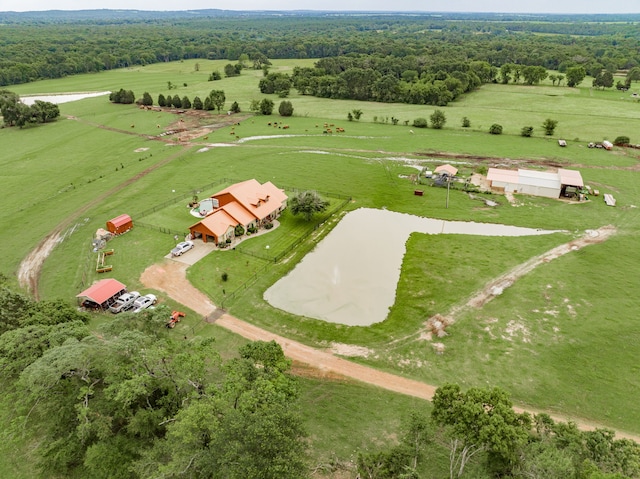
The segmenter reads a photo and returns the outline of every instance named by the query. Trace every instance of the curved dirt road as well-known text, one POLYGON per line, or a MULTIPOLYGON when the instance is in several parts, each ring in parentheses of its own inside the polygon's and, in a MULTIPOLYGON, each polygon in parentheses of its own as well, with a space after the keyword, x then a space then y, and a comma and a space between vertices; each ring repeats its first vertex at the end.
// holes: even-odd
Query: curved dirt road
MULTIPOLYGON (((141 281, 146 287, 165 292, 170 297, 201 315, 205 321, 211 322, 250 340, 276 341, 282 348, 287 357, 318 370, 325 376, 341 376, 363 382, 395 392, 428 400, 432 399, 437 387, 426 383, 379 371, 373 368, 357 364, 338 357, 330 352, 314 348, 263 329, 234 317, 216 308, 209 298, 190 284, 186 277, 187 264, 165 259, 163 263, 153 265, 146 269, 141 276, 141 281)), ((549 414, 556 421, 574 421, 581 430, 592 430, 596 428, 603 428, 607 426, 557 415, 549 414)), ((630 439, 640 443, 640 436, 616 430, 616 437, 630 439)), ((546 412, 515 407, 516 412, 527 412, 534 414, 546 412)))

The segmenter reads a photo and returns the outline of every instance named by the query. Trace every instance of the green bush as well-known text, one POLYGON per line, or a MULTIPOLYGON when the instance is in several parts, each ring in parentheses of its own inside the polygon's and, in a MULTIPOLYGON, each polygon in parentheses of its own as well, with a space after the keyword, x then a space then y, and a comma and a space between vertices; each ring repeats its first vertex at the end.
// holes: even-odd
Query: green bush
POLYGON ((462 127, 464 128, 468 128, 471 126, 471 122, 470 121, 467 117, 463 117, 462 120, 462 127))
POLYGON ((227 272, 223 272, 221 275, 221 280, 224 282, 228 281, 228 274, 227 272))
POLYGON ((235 228, 234 232, 236 237, 239 237, 245 234, 245 228, 241 225, 237 225, 235 228))
POLYGON ((435 110, 433 114, 430 116, 431 124, 432 128, 437 129, 442 129, 446 123, 446 118, 445 113, 441 110, 435 110))
POLYGON ((413 124, 414 127, 419 128, 427 128, 428 126, 428 122, 426 118, 423 118, 422 117, 414 119, 413 124))
POLYGON ((273 223, 266 223, 264 226, 265 229, 269 230, 273 228, 273 223))
POLYGON ((630 144, 630 138, 627 136, 618 136, 613 142, 614 145, 618 146, 622 145, 626 145, 630 144))
POLYGON ((526 137, 531 137, 533 133, 533 127, 531 126, 524 126, 521 130, 521 136, 526 137))
POLYGON ((500 124, 497 124, 495 123, 491 125, 489 129, 489 133, 494 135, 498 135, 502 134, 503 128, 500 124))

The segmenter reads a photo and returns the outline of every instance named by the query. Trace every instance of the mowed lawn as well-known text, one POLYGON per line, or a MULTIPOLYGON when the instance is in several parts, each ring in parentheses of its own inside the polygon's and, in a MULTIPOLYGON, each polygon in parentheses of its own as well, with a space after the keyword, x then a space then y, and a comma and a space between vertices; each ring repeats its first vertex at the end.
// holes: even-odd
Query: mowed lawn
MULTIPOLYGON (((250 280, 252 285, 224 304, 233 314, 280 333, 323 348, 337 342, 369 347, 371 354, 353 360, 437 384, 451 381, 469 385, 501 385, 519 402, 639 433, 640 411, 633 402, 638 385, 635 349, 640 331, 635 318, 640 278, 630 266, 638 263, 636 241, 640 227, 637 149, 606 151, 586 148, 586 143, 626 135, 639 142, 638 104, 626 93, 554 86, 487 85, 445 108, 447 123, 443 130, 411 128, 416 117, 429 117, 435 107, 328 100, 290 94, 294 117, 250 117, 234 127, 217 130, 185 147, 148 139, 179 119, 174 115, 109 104, 105 97, 59 105, 63 116, 53 124, 24 129, 0 129, 0 142, 7 147, 0 159, 5 198, 0 219, 0 271, 14 275, 21 260, 47 234, 61 224, 67 234, 45 263, 39 289, 42 297, 73 299, 83 285, 102 277, 95 273, 90 238, 108 219, 123 213, 136 214, 224 178, 269 180, 279 186, 323 191, 353 197, 346 209, 367 206, 432 217, 564 230, 561 234, 527 238, 490 238, 414 235, 409 239, 393 308, 385 322, 364 329, 333 325, 276 311, 262 300, 262 292, 290 270, 339 219, 337 215, 278 265, 238 252, 211 254, 188 272, 193 282, 218 302, 250 280), (517 208, 495 195, 499 207, 490 207, 462 192, 453 190, 446 209, 446 190, 413 183, 419 167, 432 168, 445 162, 455 163, 466 176, 479 166, 508 165, 510 160, 545 161, 579 169, 587 183, 618 198, 617 208, 606 207, 600 196, 578 205, 540 198, 519 198, 517 208), (421 334, 430 315, 449 313, 490 280, 535 255, 608 223, 619 229, 616 237, 540 266, 481 309, 463 312, 441 340, 445 352, 439 356, 421 334), (548 117, 560 122, 553 137, 543 137, 541 123, 548 117), (344 127, 345 134, 323 135, 324 123, 344 127), (346 113, 356 108, 364 111, 361 121, 347 122, 346 113), (492 123, 503 124, 504 134, 496 137, 486 132, 492 123), (519 137, 521 127, 534 126, 534 138, 519 137), (475 160, 454 155, 500 158, 504 160, 475 160), (471 121, 471 129, 459 126, 466 115, 471 121), (558 148, 557 138, 567 139, 568 148, 558 148), (273 125, 273 121, 288 123, 286 131, 273 125), (422 198, 412 194, 415 188, 425 189, 422 198), (229 272, 228 284, 220 279, 221 272, 229 272), (449 152, 453 157, 440 159, 438 152, 449 152)), ((207 82, 213 68, 222 71, 226 62, 186 61, 15 86, 19 94, 133 89, 138 97, 146 90, 156 99, 159 93, 205 97, 211 89, 224 89, 228 104, 237 100, 246 114, 251 100, 263 98, 256 86, 262 73, 247 70, 238 78, 207 82), (179 87, 169 92, 167 81, 179 87)), ((109 243, 115 250, 112 275, 132 288, 140 288, 139 276, 146 267, 161 260, 174 242, 173 236, 140 226, 109 243)), ((185 207, 186 199, 148 219, 172 228, 192 224, 185 207)), ((273 234, 284 244, 301 226, 283 221, 283 228, 273 234)), ((296 65, 312 65, 310 61, 274 61, 274 70, 289 71, 296 65)), ((268 243, 268 235, 246 241, 245 249, 259 251, 268 243)))

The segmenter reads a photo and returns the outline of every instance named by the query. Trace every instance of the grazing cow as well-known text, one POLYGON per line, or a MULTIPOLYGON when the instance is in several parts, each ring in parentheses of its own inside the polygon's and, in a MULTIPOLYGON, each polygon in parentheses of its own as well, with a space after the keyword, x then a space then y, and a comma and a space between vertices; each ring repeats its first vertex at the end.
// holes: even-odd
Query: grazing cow
POLYGON ((158 129, 161 128, 160 124, 157 124, 157 127, 158 129))
POLYGON ((409 130, 410 135, 411 134, 414 134, 414 131, 413 130, 409 130))
POLYGON ((135 126, 136 125, 132 124, 131 123, 130 128, 134 128, 135 126))
POLYGON ((205 140, 209 140, 207 139, 210 137, 206 136, 202 138, 205 140))
POLYGON ((283 124, 282 129, 289 129, 289 125, 284 125, 283 124))

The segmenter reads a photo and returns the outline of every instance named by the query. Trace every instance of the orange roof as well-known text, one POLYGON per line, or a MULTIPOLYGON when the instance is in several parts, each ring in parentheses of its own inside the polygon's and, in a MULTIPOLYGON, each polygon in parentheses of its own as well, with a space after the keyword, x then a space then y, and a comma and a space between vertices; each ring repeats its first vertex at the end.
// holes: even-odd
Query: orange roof
POLYGON ((230 216, 235 219, 237 224, 247 225, 252 222, 255 221, 255 217, 251 214, 237 202, 232 202, 223 206, 216 210, 214 210, 214 215, 218 211, 223 210, 230 216))
POLYGON ((108 221, 108 223, 110 223, 115 227, 117 228, 128 223, 132 221, 131 217, 130 216, 126 214, 122 214, 108 221))
POLYGON ((262 220, 281 207, 283 202, 287 200, 286 194, 270 182, 267 182, 261 185, 256 179, 251 179, 243 182, 232 185, 212 196, 212 198, 225 194, 229 194, 247 211, 257 219, 262 220))
POLYGON ((510 170, 495 168, 489 168, 487 175, 487 180, 500 182, 507 183, 518 183, 518 170, 510 170))
POLYGON ((79 298, 85 297, 90 300, 98 304, 102 304, 103 303, 113 296, 125 290, 127 286, 114 279, 110 278, 108 279, 104 279, 97 282, 76 296, 79 298))
POLYGON ((228 230, 230 228, 234 228, 239 223, 222 208, 216 210, 201 221, 191 226, 192 228, 199 224, 205 227, 217 237, 224 235, 228 230))
POLYGON ((457 174, 458 170, 458 169, 448 164, 444 164, 446 165, 441 165, 435 168, 435 173, 445 173, 451 176, 455 176, 457 174))
POLYGON ((565 185, 580 187, 584 187, 584 183, 582 178, 580 172, 574 170, 562 169, 558 169, 558 175, 559 173, 561 184, 565 185))

